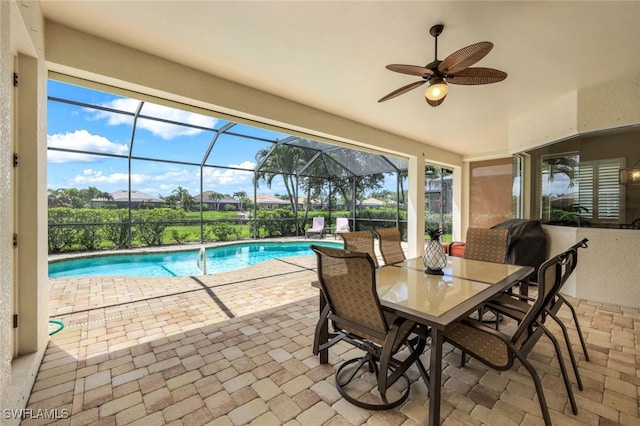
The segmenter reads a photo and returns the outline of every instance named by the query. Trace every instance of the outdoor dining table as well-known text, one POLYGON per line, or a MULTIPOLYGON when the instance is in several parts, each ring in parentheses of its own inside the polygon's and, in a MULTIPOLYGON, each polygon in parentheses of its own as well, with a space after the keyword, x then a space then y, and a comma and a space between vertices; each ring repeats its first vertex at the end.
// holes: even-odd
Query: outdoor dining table
MULTIPOLYGON (((424 272, 425 268, 421 258, 408 259, 403 262, 376 269, 376 289, 383 308, 404 317, 431 328, 431 339, 429 387, 429 426, 440 425, 441 374, 442 366, 442 349, 445 331, 452 325, 469 315, 496 295, 508 289, 532 273, 533 267, 502 264, 466 259, 458 257, 448 257, 446 267, 442 269, 443 275, 431 275, 424 272)), ((328 327, 324 328, 320 334, 320 346, 328 340, 328 327)), ((320 363, 328 363, 328 349, 320 352, 320 363)), ((320 291, 320 312, 327 303, 320 291)), ((313 286, 320 287, 317 281, 313 286)))

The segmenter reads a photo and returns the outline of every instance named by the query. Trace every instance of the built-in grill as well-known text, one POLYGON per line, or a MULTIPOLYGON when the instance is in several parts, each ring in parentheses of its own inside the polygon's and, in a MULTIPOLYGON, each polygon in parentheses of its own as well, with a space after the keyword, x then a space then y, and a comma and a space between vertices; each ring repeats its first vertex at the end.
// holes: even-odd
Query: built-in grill
POLYGON ((539 220, 516 219, 512 219, 493 226, 494 229, 509 229, 509 246, 506 263, 534 267, 536 271, 528 278, 532 281, 537 282, 537 271, 540 266, 548 258, 548 239, 543 229, 539 220))

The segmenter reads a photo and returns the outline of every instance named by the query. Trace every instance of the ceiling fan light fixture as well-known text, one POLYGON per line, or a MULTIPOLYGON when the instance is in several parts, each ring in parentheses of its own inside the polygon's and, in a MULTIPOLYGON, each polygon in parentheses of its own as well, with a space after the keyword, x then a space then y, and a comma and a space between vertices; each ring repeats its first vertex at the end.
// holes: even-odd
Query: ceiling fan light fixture
POLYGON ((425 90, 425 98, 431 101, 436 102, 443 99, 447 95, 448 91, 448 85, 441 77, 431 78, 425 90))

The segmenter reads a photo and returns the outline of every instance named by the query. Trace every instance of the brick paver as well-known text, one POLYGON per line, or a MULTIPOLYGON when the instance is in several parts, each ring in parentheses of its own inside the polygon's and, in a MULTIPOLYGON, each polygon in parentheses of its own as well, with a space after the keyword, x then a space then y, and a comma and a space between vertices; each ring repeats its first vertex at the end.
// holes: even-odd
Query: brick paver
MULTIPOLYGON (((65 328, 50 339, 27 409, 69 410, 72 424, 158 425, 167 424, 218 424, 383 425, 424 424, 428 415, 428 394, 414 366, 409 371, 412 384, 410 399, 398 409, 381 412, 363 410, 346 403, 335 390, 333 373, 337 364, 358 352, 344 344, 330 349, 330 365, 320 365, 311 350, 317 313, 318 292, 309 285, 316 278, 314 257, 299 257, 265 262, 239 271, 193 278, 132 278, 112 277, 51 280, 50 315, 65 322, 65 328)), ((554 424, 640 425, 638 402, 640 394, 640 309, 574 300, 592 361, 585 361, 573 325, 568 326, 585 387, 582 392, 573 384, 580 414, 572 415, 552 345, 543 337, 529 356, 541 376, 554 424)), ((446 344, 444 348, 442 406, 443 424, 541 424, 541 414, 530 377, 518 362, 510 372, 496 372, 471 359, 465 368, 459 368, 460 354, 446 344)), ((55 423, 61 419, 24 419, 23 425, 55 423)), ((559 314, 569 325, 572 315, 563 308, 559 314)), ((560 338, 559 327, 550 324, 552 331, 560 338)), ((362 386, 371 387, 368 379, 361 381, 362 386)))

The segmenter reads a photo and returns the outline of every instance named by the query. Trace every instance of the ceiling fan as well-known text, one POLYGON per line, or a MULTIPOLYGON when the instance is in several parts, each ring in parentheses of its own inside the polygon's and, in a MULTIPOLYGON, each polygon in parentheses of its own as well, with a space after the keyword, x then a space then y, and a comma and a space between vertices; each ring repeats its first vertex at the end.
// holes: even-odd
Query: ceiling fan
POLYGON ((385 66, 389 70, 405 74, 420 76, 422 80, 404 86, 382 97, 378 102, 383 102, 398 96, 427 83, 427 87, 425 91, 425 98, 428 104, 434 107, 442 104, 448 92, 447 84, 476 85, 495 83, 503 80, 508 76, 505 72, 490 68, 476 67, 468 68, 488 54, 493 47, 493 43, 485 41, 470 45, 451 54, 441 61, 437 59, 437 40, 444 28, 444 24, 431 26, 430 33, 435 39, 435 50, 434 61, 424 66, 393 64, 385 66))

